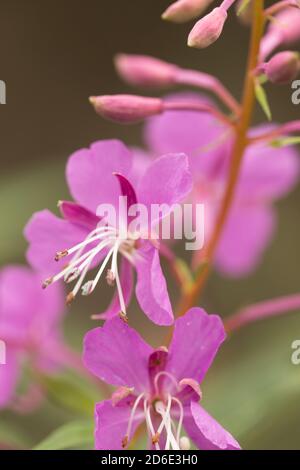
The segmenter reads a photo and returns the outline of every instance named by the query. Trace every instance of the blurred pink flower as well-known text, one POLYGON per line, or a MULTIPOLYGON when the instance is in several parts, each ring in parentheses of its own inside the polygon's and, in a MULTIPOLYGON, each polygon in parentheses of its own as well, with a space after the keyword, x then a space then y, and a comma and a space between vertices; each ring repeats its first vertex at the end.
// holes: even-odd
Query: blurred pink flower
MULTIPOLYGON (((215 256, 215 264, 219 271, 230 276, 239 276, 248 274, 257 266, 274 233, 276 222, 276 214, 274 210, 274 202, 289 193, 299 180, 299 155, 294 147, 275 148, 264 143, 258 143, 250 146, 246 152, 234 201, 215 256)), ((192 195, 193 203, 205 203, 205 237, 207 243, 212 232, 226 183, 232 142, 232 131, 207 113, 181 112, 173 111, 149 120, 145 128, 145 139, 151 156, 174 151, 187 153, 194 180, 194 188, 192 195)), ((261 134, 272 127, 267 124, 251 130, 252 136, 261 134)), ((178 102, 181 96, 185 99, 187 95, 174 95, 170 97, 178 102)), ((197 262, 201 261, 202 252, 196 253, 197 262)), ((204 100, 200 95, 193 95, 195 100, 204 100)))
MULTIPOLYGON (((128 230, 125 235, 116 227, 101 226, 101 219, 96 213, 100 204, 110 204, 118 210, 120 196, 127 196, 129 206, 139 203, 150 209, 151 204, 166 204, 170 206, 184 199, 192 189, 192 180, 188 167, 187 156, 178 153, 164 156, 151 163, 142 176, 135 166, 133 154, 119 141, 100 141, 95 143, 88 149, 82 149, 72 155, 68 161, 66 175, 71 194, 77 202, 60 202, 60 208, 63 219, 57 217, 48 211, 39 212, 32 217, 25 230, 25 235, 30 244, 27 256, 30 263, 36 268, 53 273, 57 273, 57 265, 54 261, 54 256, 57 252, 57 260, 66 259, 70 263, 62 271, 46 281, 46 285, 64 278, 66 282, 77 281, 67 300, 72 301, 81 288, 84 296, 93 292, 102 274, 106 270, 108 284, 116 284, 117 294, 107 311, 96 318, 109 318, 119 314, 126 316, 126 306, 130 300, 133 283, 132 265, 137 271, 136 295, 141 307, 152 321, 161 325, 173 324, 173 315, 165 279, 161 268, 157 244, 151 238, 151 233, 144 239, 139 232, 133 234, 128 230), (93 281, 89 281, 82 285, 89 270, 96 267, 100 269, 93 281), (118 254, 122 255, 119 275, 118 264, 118 254), (134 181, 134 188, 128 180, 134 181), (111 267, 107 267, 111 259, 111 267)), ((141 227, 141 231, 150 229, 141 227)))
POLYGON ((46 373, 56 370, 61 359, 62 342, 60 325, 64 309, 63 294, 61 286, 57 285, 54 289, 46 293, 41 292, 41 277, 28 268, 20 266, 7 266, 0 271, 0 339, 4 342, 6 351, 6 363, 0 366, 0 408, 13 404, 16 396, 16 389, 21 377, 21 368, 24 362, 28 362, 31 368, 46 373))
POLYGON ((198 448, 205 450, 237 450, 240 446, 229 433, 203 409, 199 403, 201 392, 199 385, 202 381, 226 335, 220 317, 208 314, 197 307, 188 311, 185 316, 176 321, 173 337, 169 350, 162 348, 154 350, 135 331, 118 319, 110 320, 101 328, 97 328, 87 333, 84 343, 84 363, 89 370, 103 381, 119 387, 110 399, 96 404, 95 417, 96 421, 95 438, 96 449, 107 449, 116 450, 127 447, 139 425, 146 421, 150 447, 178 450, 188 447, 189 441, 182 433, 182 427, 198 448))

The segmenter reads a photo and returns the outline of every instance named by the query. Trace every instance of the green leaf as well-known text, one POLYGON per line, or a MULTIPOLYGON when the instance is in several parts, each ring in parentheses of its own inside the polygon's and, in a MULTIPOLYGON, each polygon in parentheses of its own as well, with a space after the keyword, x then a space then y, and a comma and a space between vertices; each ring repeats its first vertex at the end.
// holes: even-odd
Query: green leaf
POLYGON ((95 403, 102 399, 101 393, 92 386, 91 383, 83 381, 80 377, 64 374, 60 376, 41 376, 40 379, 43 385, 47 390, 48 398, 58 405, 84 416, 92 416, 93 414, 95 403))
POLYGON ((252 0, 243 0, 240 5, 237 12, 237 16, 240 16, 243 12, 249 5, 251 1, 252 0))
POLYGON ((273 120, 272 119, 272 115, 271 110, 269 105, 268 100, 266 93, 264 89, 260 83, 256 82, 255 89, 255 93, 257 100, 269 121, 273 120))
POLYGON ((292 137, 286 137, 275 139, 274 140, 270 142, 270 145, 275 148, 281 148, 281 147, 293 145, 300 144, 300 136, 296 136, 292 137))
POLYGON ((57 450, 70 449, 74 448, 79 449, 93 448, 93 441, 94 425, 93 420, 82 420, 78 421, 74 421, 64 425, 56 430, 52 433, 45 439, 32 450, 57 450))

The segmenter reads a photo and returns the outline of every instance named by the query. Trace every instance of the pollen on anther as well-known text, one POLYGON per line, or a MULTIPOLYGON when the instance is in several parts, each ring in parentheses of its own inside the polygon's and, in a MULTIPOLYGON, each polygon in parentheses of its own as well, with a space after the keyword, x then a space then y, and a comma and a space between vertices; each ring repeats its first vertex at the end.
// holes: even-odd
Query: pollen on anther
POLYGON ((152 441, 153 445, 158 444, 160 439, 160 433, 157 433, 152 436, 152 441))
POLYGON ((66 300, 66 305, 69 306, 70 306, 73 301, 74 301, 75 297, 73 293, 74 292, 71 292, 67 295, 66 300))
POLYGON ((122 448, 125 449, 128 445, 129 439, 127 435, 122 439, 122 448))
POLYGON ((56 261, 58 262, 59 261, 63 258, 67 256, 68 256, 68 250, 64 250, 60 252, 58 252, 56 253, 55 260, 56 261))
POLYGON ((126 324, 128 324, 128 317, 125 312, 121 311, 120 310, 119 316, 122 321, 126 324))
POLYGON ((42 288, 45 289, 50 285, 52 284, 53 280, 52 276, 51 278, 46 279, 42 284, 42 288))

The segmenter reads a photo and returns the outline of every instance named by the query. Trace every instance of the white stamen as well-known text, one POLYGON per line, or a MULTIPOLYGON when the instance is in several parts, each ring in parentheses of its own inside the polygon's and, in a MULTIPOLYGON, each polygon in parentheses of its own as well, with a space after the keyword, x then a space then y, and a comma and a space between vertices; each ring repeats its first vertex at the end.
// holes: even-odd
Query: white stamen
POLYGON ((167 409, 162 402, 158 402, 155 407, 157 412, 163 417, 162 422, 160 426, 161 430, 165 427, 167 437, 166 441, 165 450, 169 450, 170 446, 172 447, 172 450, 180 450, 179 444, 174 435, 172 429, 172 425, 173 423, 171 417, 171 408, 172 398, 169 394, 167 406, 167 409))
MULTIPOLYGON (((157 433, 155 432, 151 417, 150 407, 147 402, 147 400, 145 400, 144 403, 144 410, 147 428, 149 433, 150 433, 152 440, 156 435, 157 433)), ((154 445, 156 450, 160 450, 160 447, 158 442, 155 442, 154 445)))
POLYGON ((181 438, 179 442, 180 444, 180 449, 183 450, 188 450, 186 451, 190 450, 191 446, 191 443, 189 438, 185 436, 181 437, 181 438))
POLYGON ((130 416, 126 433, 125 437, 129 442, 130 440, 132 427, 133 423, 137 408, 141 400, 144 396, 146 394, 142 393, 136 399, 131 412, 130 416))
POLYGON ((173 401, 178 405, 180 412, 180 414, 178 424, 177 433, 176 438, 177 442, 180 442, 180 438, 182 427, 184 415, 184 412, 182 404, 176 397, 172 397, 172 401, 173 401))

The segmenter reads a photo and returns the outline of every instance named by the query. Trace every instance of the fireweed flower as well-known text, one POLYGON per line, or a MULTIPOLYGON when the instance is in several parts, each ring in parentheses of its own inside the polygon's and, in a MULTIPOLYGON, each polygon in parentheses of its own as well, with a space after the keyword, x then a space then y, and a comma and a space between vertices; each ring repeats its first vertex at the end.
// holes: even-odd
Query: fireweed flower
MULTIPOLYGON (((218 246, 214 261, 218 271, 231 276, 239 276, 248 274, 257 266, 264 251, 270 242, 276 226, 276 214, 274 210, 274 202, 289 193, 299 180, 299 169, 298 152, 292 147, 274 148, 264 143, 258 143, 247 148, 243 161, 241 173, 233 204, 218 246)), ((154 156, 175 150, 185 152, 188 156, 194 184, 191 196, 193 203, 203 203, 205 212, 205 242, 209 241, 215 222, 227 179, 228 166, 232 145, 232 132, 208 113, 170 112, 149 120, 145 128, 145 138, 150 154, 154 156)), ((272 127, 264 125, 251 131, 252 136, 261 134, 272 127)), ((203 250, 195 254, 195 262, 201 262, 203 250)), ((180 95, 168 98, 178 101, 180 95)), ((195 100, 203 99, 198 95, 194 95, 195 100)))
POLYGON ((149 439, 149 448, 172 450, 188 449, 190 442, 185 432, 198 448, 205 450, 239 450, 239 445, 231 435, 203 409, 199 402, 201 395, 200 385, 226 335, 221 319, 214 315, 209 315, 201 308, 193 308, 187 312, 185 316, 176 320, 173 337, 169 350, 162 348, 155 350, 142 340, 136 331, 117 318, 106 322, 102 328, 97 328, 87 333, 84 343, 84 363, 89 370, 102 380, 112 385, 119 387, 110 399, 97 404, 95 412, 95 449, 116 450, 127 447, 139 425, 145 422, 149 439))
POLYGON ((62 287, 58 285, 43 295, 40 276, 25 267, 17 266, 7 266, 0 271, 0 339, 6 344, 6 363, 0 366, 0 408, 15 404, 16 397, 16 389, 21 377, 22 364, 27 363, 32 369, 47 373, 56 370, 61 360, 61 351, 63 351, 60 324, 64 307, 62 287))
POLYGON ((268 29, 261 43, 260 56, 261 60, 265 60, 273 51, 279 47, 294 44, 300 41, 300 8, 289 7, 274 16, 273 21, 270 22, 268 29))
POLYGON ((138 202, 146 207, 150 215, 152 204, 166 204, 170 207, 185 198, 192 188, 192 180, 188 167, 187 157, 182 154, 167 155, 158 159, 151 164, 140 178, 135 177, 140 171, 135 168, 133 155, 120 141, 100 141, 91 145, 89 149, 80 150, 71 156, 67 165, 66 176, 70 191, 76 202, 61 202, 59 206, 63 218, 59 218, 48 211, 39 212, 32 217, 25 230, 25 235, 30 244, 28 252, 28 260, 36 268, 55 273, 43 284, 46 286, 62 279, 67 283, 77 280, 66 301, 71 302, 81 289, 83 295, 89 295, 94 291, 103 274, 108 284, 116 286, 116 294, 108 310, 96 317, 107 318, 121 314, 126 321, 126 306, 130 300, 133 283, 133 266, 137 272, 136 295, 141 307, 152 321, 163 326, 173 323, 173 314, 167 291, 166 281, 161 270, 157 240, 153 241, 151 231, 153 227, 142 226, 133 233, 122 230, 118 226, 108 225, 96 213, 101 204, 110 204, 118 213, 120 196, 126 196, 129 209, 138 202), (91 280, 86 280, 89 270, 97 267, 96 276, 91 280), (57 262, 64 264, 60 270, 57 266, 57 262), (132 186, 129 180, 138 179, 132 186), (117 263, 121 254, 120 267, 117 263))

